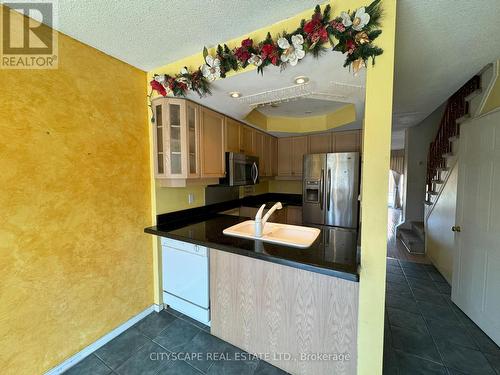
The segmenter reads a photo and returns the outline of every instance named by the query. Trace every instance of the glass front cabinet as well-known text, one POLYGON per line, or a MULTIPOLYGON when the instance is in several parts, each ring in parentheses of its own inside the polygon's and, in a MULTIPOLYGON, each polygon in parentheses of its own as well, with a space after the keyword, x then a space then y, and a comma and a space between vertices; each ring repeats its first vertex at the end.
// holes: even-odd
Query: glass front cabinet
POLYGON ((154 116, 154 141, 155 163, 155 176, 160 179, 182 179, 195 178, 199 177, 199 141, 198 136, 199 132, 198 109, 196 104, 181 99, 169 98, 157 98, 152 101, 152 105, 154 116))
MULTIPOLYGON (((200 137, 200 107, 196 104, 184 99, 159 97, 152 100, 152 108, 154 116, 153 128, 154 148, 155 176, 163 186, 185 186, 190 183, 194 183, 196 179, 204 177, 201 172, 200 137)), ((219 150, 223 154, 224 150, 219 150)))

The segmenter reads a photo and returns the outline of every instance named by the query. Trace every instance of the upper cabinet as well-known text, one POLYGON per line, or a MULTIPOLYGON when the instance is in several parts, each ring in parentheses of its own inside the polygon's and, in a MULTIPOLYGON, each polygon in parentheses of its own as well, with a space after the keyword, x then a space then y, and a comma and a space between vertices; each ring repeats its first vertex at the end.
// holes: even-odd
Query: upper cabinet
POLYGON ((333 152, 361 152, 361 130, 355 130, 351 131, 332 132, 332 144, 333 152))
POLYGON ((226 123, 225 127, 226 127, 225 133, 226 145, 226 151, 230 152, 241 153, 240 142, 240 133, 241 127, 240 123, 230 118, 226 118, 226 123))
POLYGON ((252 128, 248 126, 242 125, 240 129, 240 152, 249 155, 256 155, 255 142, 255 135, 256 131, 252 128))
POLYGON ((321 133, 317 134, 312 134, 308 136, 309 148, 309 153, 313 154, 318 153, 328 153, 333 152, 332 133, 321 133))
POLYGON ((174 98, 157 98, 152 101, 152 107, 154 115, 153 138, 155 167, 155 177, 160 180, 160 186, 185 186, 200 179, 207 179, 206 183, 216 183, 218 177, 223 177, 225 172, 224 153, 224 129, 225 117, 187 100, 174 98))
POLYGON ((351 131, 329 132, 299 136, 277 138, 205 107, 184 99, 164 97, 152 100, 152 109, 154 114, 153 135, 155 177, 159 180, 161 186, 185 186, 189 184, 217 184, 220 178, 225 176, 225 152, 234 152, 259 157, 259 171, 261 177, 271 177, 276 176, 280 179, 296 180, 302 178, 303 155, 310 153, 347 152, 361 151, 362 132, 358 130, 351 131))
POLYGON ((297 179, 302 177, 303 160, 303 156, 308 153, 308 140, 307 136, 302 136, 298 137, 294 137, 278 138, 278 176, 283 177, 288 177, 292 179, 297 179))
POLYGON ((225 173, 225 116, 206 108, 199 106, 200 116, 200 148, 201 170, 201 177, 224 177, 225 173))
POLYGON ((155 130, 154 151, 155 149, 155 173, 157 178, 187 178, 188 174, 187 169, 187 160, 188 148, 186 124, 186 102, 178 99, 167 99, 161 98, 153 101, 153 109, 155 120, 154 126, 155 130))

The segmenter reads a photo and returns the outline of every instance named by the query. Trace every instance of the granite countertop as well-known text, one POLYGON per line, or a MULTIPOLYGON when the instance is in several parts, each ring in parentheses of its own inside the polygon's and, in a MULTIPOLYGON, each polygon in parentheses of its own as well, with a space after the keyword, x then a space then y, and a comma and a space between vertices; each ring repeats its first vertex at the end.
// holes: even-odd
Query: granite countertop
POLYGON ((158 216, 156 226, 145 228, 145 232, 159 236, 178 240, 267 261, 353 281, 359 281, 358 260, 358 231, 333 227, 308 225, 319 228, 321 232, 315 242, 308 249, 302 249, 255 240, 246 239, 225 235, 221 231, 231 226, 250 219, 245 217, 220 214, 219 212, 242 206, 249 206, 251 201, 260 204, 267 202, 280 201, 285 204, 298 205, 297 197, 276 196, 272 197, 267 194, 250 198, 244 203, 238 200, 171 213, 158 216))

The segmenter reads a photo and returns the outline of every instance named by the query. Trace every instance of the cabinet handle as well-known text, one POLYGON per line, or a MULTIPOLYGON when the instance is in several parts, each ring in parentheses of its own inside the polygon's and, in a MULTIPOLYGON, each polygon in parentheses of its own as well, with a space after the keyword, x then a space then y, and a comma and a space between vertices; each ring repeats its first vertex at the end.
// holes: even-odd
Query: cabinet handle
POLYGON ((461 232, 461 227, 459 226, 452 226, 451 230, 454 232, 461 232))

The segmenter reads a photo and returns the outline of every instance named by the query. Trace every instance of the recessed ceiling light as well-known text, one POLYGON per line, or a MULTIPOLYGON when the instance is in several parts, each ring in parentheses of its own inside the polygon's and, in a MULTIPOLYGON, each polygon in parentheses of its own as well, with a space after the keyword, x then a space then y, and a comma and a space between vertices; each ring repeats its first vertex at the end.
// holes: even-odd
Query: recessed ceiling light
POLYGON ((238 92, 234 91, 236 92, 231 92, 229 93, 230 97, 234 98, 238 98, 242 96, 240 92, 238 92))
POLYGON ((309 78, 305 76, 299 76, 294 79, 295 84, 303 84, 308 82, 309 80, 309 78))

